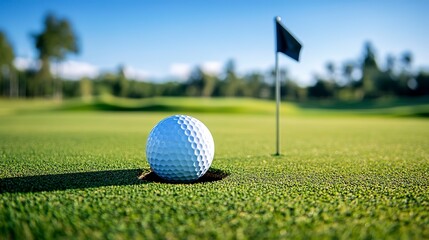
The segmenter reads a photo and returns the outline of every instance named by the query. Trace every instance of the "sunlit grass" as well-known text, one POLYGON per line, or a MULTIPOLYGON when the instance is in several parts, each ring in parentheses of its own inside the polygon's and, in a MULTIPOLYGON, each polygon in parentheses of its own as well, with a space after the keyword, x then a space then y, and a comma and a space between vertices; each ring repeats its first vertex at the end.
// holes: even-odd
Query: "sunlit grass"
POLYGON ((13 114, 20 111, 26 110, 39 111, 43 111, 47 109, 58 107, 62 105, 62 103, 58 101, 49 99, 4 99, 0 98, 0 116, 4 115, 13 114))
MULTIPOLYGON (((267 100, 243 98, 195 98, 173 97, 165 97, 138 99, 128 99, 118 98, 108 95, 103 95, 98 97, 94 97, 88 100, 83 100, 79 98, 60 101, 43 99, 33 100, 12 100, 0 99, 0 115, 3 115, 26 112, 35 112, 56 110, 59 111, 95 111, 118 112, 172 112, 191 113, 254 114, 275 114, 275 102, 271 100, 267 100)), ((346 102, 324 101, 311 101, 300 103, 282 101, 280 109, 282 115, 303 116, 384 116, 429 117, 429 98, 416 98, 414 99, 383 99, 370 101, 346 102)))
MULTIPOLYGON (((397 118, 344 116, 340 117, 320 117, 316 115, 284 114, 281 121, 282 135, 281 148, 283 156, 274 158, 274 119, 272 114, 231 114, 195 112, 188 113, 203 121, 211 131, 215 141, 216 151, 212 168, 229 173, 227 177, 219 181, 193 184, 167 184, 137 180, 140 170, 148 171, 149 167, 145 159, 145 144, 149 131, 158 121, 172 113, 94 111, 65 111, 64 109, 9 114, 0 117, 0 239, 62 238, 99 239, 103 238, 182 239, 198 238, 225 239, 308 238, 312 239, 329 238, 375 239, 400 238, 424 239, 429 237, 429 122, 424 118, 397 118)), ((180 104, 194 104, 192 99, 179 99, 180 104)), ((224 103, 207 104, 240 104, 226 98, 224 103)))

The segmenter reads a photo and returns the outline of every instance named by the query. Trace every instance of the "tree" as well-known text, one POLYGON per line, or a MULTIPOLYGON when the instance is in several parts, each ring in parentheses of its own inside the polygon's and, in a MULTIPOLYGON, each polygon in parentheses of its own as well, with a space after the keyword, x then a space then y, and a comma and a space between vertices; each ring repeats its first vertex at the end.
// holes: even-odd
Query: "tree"
POLYGON ((316 82, 313 86, 308 87, 308 96, 311 98, 317 98, 321 99, 326 98, 330 98, 334 97, 334 90, 335 90, 332 82, 323 79, 318 76, 315 76, 316 82))
POLYGON ((244 77, 247 86, 245 90, 245 96, 248 97, 260 98, 261 96, 261 91, 262 91, 264 87, 263 83, 264 77, 263 75, 257 72, 254 72, 244 77))
POLYGON ((204 85, 204 74, 202 70, 198 65, 191 73, 188 80, 186 84, 186 95, 189 96, 201 96, 204 85))
POLYGON ((7 84, 6 80, 9 80, 9 93, 8 93, 10 97, 18 96, 18 85, 14 74, 15 70, 13 63, 14 58, 15 58, 13 49, 6 36, 6 34, 1 31, 0 32, 0 88, 0 95, 5 94, 7 96, 6 89, 1 89, 7 84))
POLYGON ((417 86, 415 95, 429 95, 429 72, 427 72, 421 71, 417 76, 416 78, 417 86))
POLYGON ((128 95, 128 89, 129 85, 128 81, 126 77, 125 71, 125 67, 122 65, 121 64, 118 68, 118 70, 116 78, 114 81, 112 88, 112 94, 118 97, 127 97, 128 95))
POLYGON ((326 69, 328 73, 329 77, 329 81, 334 82, 336 81, 335 73, 336 69, 335 64, 332 62, 328 62, 326 65, 326 69))
POLYGON ((376 61, 375 52, 371 43, 367 42, 365 45, 364 55, 364 59, 362 65, 362 79, 365 97, 370 98, 376 97, 378 96, 376 80, 380 71, 378 65, 376 61))
POLYGON ((350 62, 343 64, 343 75, 346 81, 346 85, 349 85, 353 80, 353 78, 354 64, 350 62))
POLYGON ((412 69, 412 64, 413 58, 412 53, 407 51, 403 53, 400 59, 401 69, 400 67, 400 72, 398 76, 398 80, 396 92, 397 95, 404 96, 410 95, 412 90, 415 90, 417 86, 417 82, 413 76, 412 69))
POLYGON ((90 101, 92 97, 93 92, 92 85, 92 81, 87 78, 82 78, 79 83, 79 92, 82 99, 82 100, 86 101, 90 101))
POLYGON ((407 78, 406 84, 408 88, 407 90, 415 90, 417 87, 417 82, 414 77, 412 71, 413 56, 411 52, 407 51, 403 53, 402 57, 402 61, 404 68, 405 76, 406 74, 407 78))
POLYGON ((202 96, 205 97, 210 97, 212 96, 216 86, 218 80, 216 76, 209 74, 203 72, 203 83, 202 96))
POLYGON ((394 95, 395 89, 397 89, 398 82, 396 81, 395 80, 395 59, 392 55, 388 55, 386 58, 386 64, 385 62, 386 67, 385 71, 381 71, 378 75, 376 79, 377 89, 379 93, 385 96, 388 95, 394 95))
POLYGON ((72 53, 78 54, 77 38, 70 23, 67 19, 60 19, 52 14, 48 14, 45 18, 43 31, 34 35, 35 46, 38 52, 39 58, 41 62, 41 66, 38 75, 41 85, 45 86, 44 92, 41 94, 48 94, 50 84, 52 80, 53 91, 57 98, 62 98, 62 87, 60 79, 53 81, 50 70, 51 61, 54 61, 58 64, 65 59, 67 54, 72 53))
POLYGON ((238 96, 240 95, 239 91, 242 84, 242 83, 241 79, 237 76, 235 68, 235 63, 233 60, 229 60, 226 64, 225 69, 225 77, 221 91, 221 95, 229 97, 233 97, 238 96))
POLYGON ((404 66, 404 68, 409 69, 411 68, 412 60, 413 62, 413 57, 411 52, 407 51, 408 52, 404 52, 402 56, 401 60, 404 66))
POLYGON ((389 54, 386 58, 386 72, 393 77, 394 72, 395 68, 395 58, 394 56, 389 54))

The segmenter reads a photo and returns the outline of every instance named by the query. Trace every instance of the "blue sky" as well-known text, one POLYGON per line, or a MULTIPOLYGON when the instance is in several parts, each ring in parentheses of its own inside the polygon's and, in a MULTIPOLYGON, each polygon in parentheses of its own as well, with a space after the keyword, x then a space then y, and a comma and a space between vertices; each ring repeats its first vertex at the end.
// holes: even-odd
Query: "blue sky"
POLYGON ((330 0, 322 1, 262 1, 242 0, 232 1, 220 0, 190 1, 156 0, 150 1, 126 1, 112 0, 96 1, 66 0, 62 1, 16 0, 1 0, 0 5, 0 29, 6 33, 12 43, 20 64, 24 64, 36 56, 30 34, 41 30, 43 18, 47 12, 53 12, 59 17, 64 17, 70 20, 79 38, 81 49, 80 55, 68 57, 69 61, 62 66, 65 73, 89 75, 108 70, 115 70, 120 63, 127 66, 129 74, 139 77, 155 79, 161 79, 169 77, 185 77, 195 65, 202 65, 206 71, 214 73, 221 71, 225 62, 234 58, 239 72, 265 71, 274 65, 274 16, 281 16, 284 24, 303 44, 300 64, 286 57, 280 57, 280 64, 289 70, 290 75, 304 84, 311 83, 314 73, 324 73, 326 62, 331 61, 340 66, 345 61, 358 60, 361 56, 364 42, 369 41, 374 45, 381 65, 385 62, 386 55, 391 54, 398 57, 405 51, 411 51, 414 55, 414 67, 419 68, 429 65, 429 26, 428 1, 383 0, 373 1, 330 0))

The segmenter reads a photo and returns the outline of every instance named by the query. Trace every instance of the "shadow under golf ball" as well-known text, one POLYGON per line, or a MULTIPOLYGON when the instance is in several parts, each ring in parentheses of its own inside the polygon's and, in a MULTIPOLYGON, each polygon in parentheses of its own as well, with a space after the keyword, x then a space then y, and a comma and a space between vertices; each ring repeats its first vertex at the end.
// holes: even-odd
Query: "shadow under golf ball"
POLYGON ((181 183, 190 184, 197 183, 212 182, 219 181, 225 178, 229 175, 229 173, 220 169, 210 168, 203 176, 198 179, 194 181, 189 182, 173 181, 168 181, 160 177, 154 172, 150 170, 144 171, 138 176, 138 179, 148 182, 167 183, 179 184, 181 183))

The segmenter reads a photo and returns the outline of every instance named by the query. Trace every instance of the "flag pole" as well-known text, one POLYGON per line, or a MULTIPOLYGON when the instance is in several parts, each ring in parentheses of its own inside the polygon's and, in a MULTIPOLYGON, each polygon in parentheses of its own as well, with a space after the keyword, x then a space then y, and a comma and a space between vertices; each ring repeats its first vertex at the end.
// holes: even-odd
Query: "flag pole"
POLYGON ((278 54, 279 52, 283 53, 293 59, 299 62, 299 56, 302 46, 300 42, 294 38, 294 36, 286 30, 286 29, 281 23, 281 19, 278 15, 275 19, 275 23, 276 41, 275 64, 275 77, 276 85, 275 83, 276 107, 276 151, 275 155, 278 156, 280 155, 280 124, 279 120, 280 110, 280 98, 281 100, 280 82, 279 63, 278 54))
POLYGON ((275 155, 278 156, 280 155, 280 130, 279 117, 280 97, 280 84, 278 62, 278 53, 276 50, 275 55, 275 79, 276 83, 275 85, 276 105, 276 151, 275 155))
MULTIPOLYGON (((280 155, 280 127, 279 120, 280 96, 280 87, 279 70, 278 43, 278 38, 277 27, 276 28, 276 40, 275 61, 275 87, 276 107, 276 150, 275 155, 278 156, 280 155)), ((281 22, 281 18, 277 15, 275 18, 275 25, 277 26, 277 22, 281 22)))

